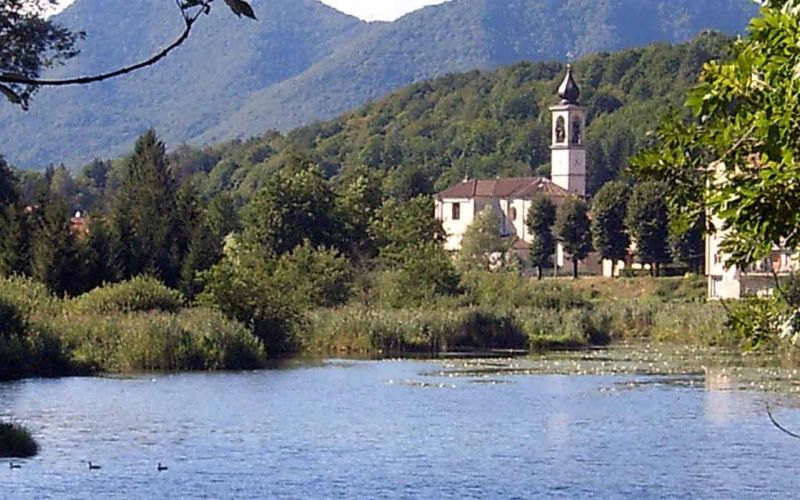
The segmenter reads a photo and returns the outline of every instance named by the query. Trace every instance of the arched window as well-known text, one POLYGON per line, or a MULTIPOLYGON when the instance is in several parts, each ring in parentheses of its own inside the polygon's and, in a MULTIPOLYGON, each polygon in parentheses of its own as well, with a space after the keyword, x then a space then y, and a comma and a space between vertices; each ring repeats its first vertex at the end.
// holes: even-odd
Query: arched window
POLYGON ((556 118, 555 133, 555 143, 557 144, 564 143, 566 139, 566 134, 565 121, 562 115, 556 118))
POLYGON ((572 144, 578 145, 582 145, 582 125, 580 119, 573 120, 572 129, 572 144))
POLYGON ((515 207, 511 207, 509 211, 509 217, 511 221, 516 221, 517 219, 517 211, 515 207))

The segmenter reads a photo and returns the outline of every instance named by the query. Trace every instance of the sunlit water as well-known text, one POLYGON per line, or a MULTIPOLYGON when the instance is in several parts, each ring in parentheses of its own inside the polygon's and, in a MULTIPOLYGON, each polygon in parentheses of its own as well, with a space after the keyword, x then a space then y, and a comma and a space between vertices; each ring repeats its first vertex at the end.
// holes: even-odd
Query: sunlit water
POLYGON ((73 378, 0 384, 0 415, 25 422, 43 446, 40 455, 15 470, 0 465, 0 498, 508 498, 793 498, 800 492, 800 476, 795 471, 800 442, 779 432, 766 417, 765 404, 769 400, 784 426, 800 430, 800 412, 793 409, 794 372, 740 367, 738 362, 709 361, 686 350, 675 360, 655 352, 621 351, 520 360, 333 362, 252 373, 151 375, 127 379, 73 378), (100 471, 88 471, 88 460, 103 466, 100 471), (158 461, 170 467, 168 471, 156 472, 158 461))

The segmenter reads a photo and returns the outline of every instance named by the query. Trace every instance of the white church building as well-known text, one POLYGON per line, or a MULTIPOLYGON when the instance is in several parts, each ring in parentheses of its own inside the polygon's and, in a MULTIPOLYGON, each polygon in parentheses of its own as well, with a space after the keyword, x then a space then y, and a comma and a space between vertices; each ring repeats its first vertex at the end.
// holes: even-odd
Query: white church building
MULTIPOLYGON (((586 109, 579 104, 580 90, 574 79, 571 66, 568 66, 566 75, 558 90, 560 103, 549 108, 552 114, 551 155, 551 178, 529 177, 483 180, 467 179, 437 194, 435 198, 435 215, 442 223, 447 234, 446 249, 454 252, 460 250, 463 236, 475 217, 487 206, 491 206, 501 217, 501 235, 512 239, 512 247, 523 260, 528 260, 532 236, 527 227, 527 216, 532 198, 541 193, 547 195, 557 207, 573 196, 586 197, 586 151, 584 141, 586 109)), ((582 266, 597 267, 597 256, 593 254, 582 266)), ((557 264, 562 267, 564 258, 560 247, 557 256, 557 264)))

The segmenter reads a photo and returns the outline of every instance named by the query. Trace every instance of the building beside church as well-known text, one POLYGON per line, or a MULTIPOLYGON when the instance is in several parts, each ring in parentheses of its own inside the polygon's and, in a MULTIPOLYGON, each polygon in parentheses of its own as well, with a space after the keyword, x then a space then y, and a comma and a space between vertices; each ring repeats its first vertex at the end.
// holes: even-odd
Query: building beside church
MULTIPOLYGON (((460 250, 464 234, 477 215, 487 206, 491 206, 499 216, 501 223, 500 232, 503 237, 509 238, 513 249, 522 260, 529 260, 530 246, 533 238, 527 227, 527 216, 531 201, 537 194, 544 193, 559 207, 571 196, 586 197, 586 154, 584 137, 587 109, 580 105, 580 90, 573 76, 572 68, 568 65, 566 75, 558 90, 560 102, 550 108, 552 115, 551 154, 551 177, 530 177, 484 180, 467 179, 437 194, 435 198, 435 215, 442 223, 447 234, 446 249, 454 252, 460 250)), ((563 266, 563 253, 559 247, 556 261, 563 266)), ((596 255, 588 259, 584 264, 598 264, 596 255)))
MULTIPOLYGON (((705 239, 706 272, 708 284, 708 298, 715 300, 739 299, 749 296, 767 296, 772 294, 776 285, 775 279, 785 279, 800 271, 800 255, 797 251, 775 246, 769 256, 759 262, 744 269, 734 265, 728 266, 727 262, 731 255, 722 251, 721 246, 726 234, 723 229, 714 233, 708 232, 705 239)), ((711 167, 714 174, 714 182, 724 182, 725 172, 725 165, 720 163, 711 167)), ((710 221, 713 227, 722 227, 722 221, 712 217, 710 221)))

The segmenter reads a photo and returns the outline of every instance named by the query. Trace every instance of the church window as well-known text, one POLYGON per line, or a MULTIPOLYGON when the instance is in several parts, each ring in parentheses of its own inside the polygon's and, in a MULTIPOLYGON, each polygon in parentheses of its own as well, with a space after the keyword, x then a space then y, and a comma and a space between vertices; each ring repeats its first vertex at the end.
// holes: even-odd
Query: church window
POLYGON ((564 143, 566 138, 565 121, 563 117, 559 116, 556 121, 555 132, 555 143, 564 143))
POLYGON ((460 203, 453 203, 452 206, 452 220, 460 220, 460 203))
POLYGON ((517 211, 515 207, 511 207, 509 211, 509 216, 510 220, 515 221, 517 220, 517 211))
POLYGON ((572 144, 578 145, 582 145, 582 137, 581 120, 574 120, 572 127, 572 144))

